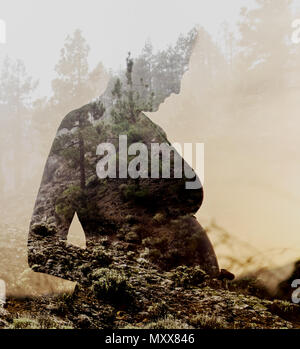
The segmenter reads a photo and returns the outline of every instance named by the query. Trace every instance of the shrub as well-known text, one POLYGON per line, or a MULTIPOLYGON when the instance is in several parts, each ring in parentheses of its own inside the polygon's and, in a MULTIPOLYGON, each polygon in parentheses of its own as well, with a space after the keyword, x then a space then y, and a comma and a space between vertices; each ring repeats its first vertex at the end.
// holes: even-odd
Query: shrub
POLYGON ((166 316, 167 313, 169 308, 168 307, 165 301, 160 301, 162 302, 151 304, 153 305, 149 306, 147 310, 151 318, 160 318, 164 316, 166 316))
POLYGON ((125 219, 124 217, 125 222, 130 223, 128 224, 133 224, 137 222, 137 217, 134 216, 129 214, 130 215, 126 215, 125 219))
POLYGON ((150 198, 149 191, 145 188, 140 188, 137 184, 133 184, 127 185, 128 184, 123 184, 119 187, 121 194, 121 196, 124 201, 133 201, 138 204, 143 204, 147 203, 150 198))
POLYGON ((174 317, 170 315, 169 315, 165 317, 161 319, 160 319, 156 322, 152 322, 147 324, 142 328, 146 329, 191 329, 193 328, 186 323, 181 320, 177 319, 174 317))
POLYGON ((12 320, 14 321, 10 327, 12 329, 40 329, 40 327, 37 321, 33 319, 29 318, 17 318, 12 320))
POLYGON ((228 329, 228 325, 226 321, 220 317, 212 316, 202 314, 194 316, 190 321, 189 321, 192 326, 198 329, 228 329))
POLYGON ((128 282, 124 274, 119 272, 120 271, 113 270, 106 268, 100 268, 93 273, 93 278, 97 278, 97 281, 93 282, 92 289, 95 295, 99 298, 104 298, 114 303, 121 303, 128 300, 132 297, 132 291, 133 293, 132 287, 128 282))
POLYGON ((91 256, 93 260, 97 261, 97 263, 104 267, 105 267, 111 264, 112 262, 112 257, 108 252, 107 253, 103 247, 96 247, 94 248, 91 256))
POLYGON ((156 213, 153 218, 154 222, 159 223, 157 224, 161 224, 164 223, 165 219, 165 215, 162 213, 156 213))
POLYGON ((83 194, 81 188, 78 186, 71 186, 63 192, 58 198, 56 202, 55 211, 58 215, 68 220, 72 219, 74 212, 74 208, 82 203, 83 198, 83 194))
POLYGON ((191 267, 184 266, 180 266, 173 270, 172 279, 174 283, 175 287, 183 287, 187 288, 192 286, 196 286, 204 282, 207 278, 208 277, 206 273, 199 266, 191 267))
POLYGON ((67 323, 67 324, 56 318, 48 315, 42 315, 37 318, 37 320, 39 324, 41 329, 73 329, 73 328, 70 323, 67 323))
POLYGON ((249 277, 245 276, 247 277, 242 277, 238 279, 237 279, 230 283, 230 290, 237 291, 244 294, 248 294, 254 296, 265 299, 271 299, 271 296, 267 289, 260 280, 250 276, 249 277))
POLYGON ((56 228, 54 224, 49 224, 43 223, 37 224, 37 223, 33 225, 31 229, 33 233, 38 235, 45 236, 50 236, 55 234, 56 232, 56 228))
POLYGON ((139 242, 140 239, 139 238, 138 234, 136 232, 132 231, 128 232, 125 236, 125 241, 135 243, 135 242, 139 242))
POLYGON ((59 314, 65 314, 72 309, 73 303, 73 294, 71 293, 64 293, 60 295, 56 298, 56 301, 57 307, 56 312, 59 314))

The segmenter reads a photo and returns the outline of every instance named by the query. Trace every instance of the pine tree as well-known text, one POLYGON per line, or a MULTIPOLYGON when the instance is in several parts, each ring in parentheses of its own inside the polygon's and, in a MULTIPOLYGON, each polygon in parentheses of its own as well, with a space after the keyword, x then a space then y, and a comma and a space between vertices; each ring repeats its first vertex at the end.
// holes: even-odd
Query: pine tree
POLYGON ((101 80, 107 80, 107 75, 102 65, 103 64, 98 64, 94 70, 90 71, 88 63, 88 57, 90 49, 80 30, 76 30, 73 35, 66 38, 64 46, 61 51, 60 59, 55 68, 58 77, 52 81, 52 87, 54 94, 52 99, 52 103, 54 106, 58 106, 60 111, 63 116, 70 111, 80 107, 98 97, 102 88, 101 80))
POLYGON ((243 77, 243 81, 239 88, 240 91, 245 92, 249 95, 257 94, 261 95, 269 91, 282 91, 285 87, 286 70, 289 59, 289 54, 288 39, 290 35, 291 17, 290 6, 292 1, 288 0, 256 0, 258 7, 250 10, 244 7, 241 11, 241 20, 239 27, 241 38, 239 45, 241 52, 239 56, 239 72, 243 77))
MULTIPOLYGON (((26 119, 32 106, 32 92, 36 89, 38 82, 33 80, 27 73, 23 62, 19 60, 14 61, 6 57, 1 73, 0 80, 0 106, 6 111, 2 115, 1 122, 4 127, 1 127, 2 132, 6 133, 2 135, 4 144, 2 144, 1 151, 12 154, 13 162, 11 167, 5 167, 5 171, 14 171, 6 177, 14 178, 14 186, 15 190, 20 189, 25 178, 23 171, 26 158, 25 148, 26 126, 26 119)), ((4 153, 1 159, 5 158, 4 153)))
MULTIPOLYGON (((146 95, 148 99, 144 99, 140 94, 141 86, 135 84, 133 78, 134 61, 132 60, 130 52, 126 60, 126 81, 124 85, 121 81, 120 78, 116 78, 113 88, 111 92, 113 100, 113 107, 111 111, 111 114, 114 120, 115 124, 123 122, 126 120, 128 121, 135 122, 137 117, 140 112, 145 111, 152 111, 153 105, 153 101, 154 93, 152 92, 146 95)), ((144 90, 150 87, 147 85, 143 85, 144 90)), ((141 78, 139 83, 143 84, 143 78, 141 78)))

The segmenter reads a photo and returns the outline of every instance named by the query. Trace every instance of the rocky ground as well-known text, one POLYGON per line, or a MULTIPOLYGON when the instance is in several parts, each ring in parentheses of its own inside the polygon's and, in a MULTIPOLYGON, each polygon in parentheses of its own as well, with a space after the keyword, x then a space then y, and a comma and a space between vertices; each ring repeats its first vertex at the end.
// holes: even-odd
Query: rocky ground
POLYGON ((128 246, 121 242, 115 242, 113 251, 112 262, 108 267, 91 270, 89 274, 92 281, 89 286, 84 286, 77 285, 73 293, 66 293, 58 295, 26 298, 8 298, 4 308, 0 308, 0 327, 18 329, 36 328, 46 329, 51 328, 78 329, 91 328, 98 329, 109 328, 194 329, 289 329, 300 327, 300 307, 287 301, 271 299, 263 288, 254 280, 243 280, 233 281, 208 278, 207 274, 197 266, 180 266, 169 271, 161 271, 146 258, 147 249, 143 253, 133 250, 128 252, 128 246))

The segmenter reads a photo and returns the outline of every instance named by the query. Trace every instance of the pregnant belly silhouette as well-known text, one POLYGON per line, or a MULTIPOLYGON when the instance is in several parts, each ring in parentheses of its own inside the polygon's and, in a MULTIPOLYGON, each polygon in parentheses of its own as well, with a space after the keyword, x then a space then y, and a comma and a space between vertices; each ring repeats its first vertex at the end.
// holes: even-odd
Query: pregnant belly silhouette
MULTIPOLYGON (((156 178, 151 178, 151 144, 169 144, 164 132, 141 112, 134 119, 121 123, 99 120, 89 121, 95 113, 95 108, 92 103, 68 114, 61 124, 54 141, 45 168, 30 226, 28 245, 28 263, 34 271, 45 273, 81 283, 89 283, 91 270, 113 264, 110 252, 122 247, 123 254, 131 251, 142 256, 157 267, 168 270, 179 265, 199 265, 208 273, 214 275, 218 274, 218 264, 211 244, 206 234, 193 215, 200 208, 203 198, 203 190, 198 177, 194 174, 194 178, 186 177, 185 172, 193 172, 180 156, 182 176, 178 176, 178 156, 176 162, 174 153, 170 158, 169 166, 170 174, 169 178, 163 178, 164 157, 160 157, 157 165, 156 178), (120 175, 120 165, 113 169, 111 176, 99 176, 99 164, 106 156, 107 166, 120 164, 121 153, 126 155, 126 162, 133 168, 134 158, 127 149, 138 142, 147 148, 147 172, 139 176, 120 175), (67 244, 68 229, 76 212, 86 235, 86 250, 67 244), (109 144, 115 151, 108 156, 107 152, 100 155, 97 149, 102 144, 109 144), (126 149, 120 149, 120 136, 127 138, 126 149), (186 182, 198 183, 195 189, 187 190, 186 182)), ((141 171, 141 161, 136 166, 135 173, 141 171)), ((106 171, 103 165, 102 174, 106 171)))

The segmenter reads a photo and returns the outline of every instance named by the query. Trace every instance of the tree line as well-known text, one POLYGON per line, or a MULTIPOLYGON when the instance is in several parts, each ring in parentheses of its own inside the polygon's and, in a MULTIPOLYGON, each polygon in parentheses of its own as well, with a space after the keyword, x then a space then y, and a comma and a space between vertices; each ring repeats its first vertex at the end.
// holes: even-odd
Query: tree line
MULTIPOLYGON (((88 63, 90 48, 79 29, 67 37, 58 62, 55 67, 56 77, 52 82, 52 96, 33 100, 32 96, 39 83, 27 74, 23 61, 6 58, 3 63, 0 78, 0 191, 2 197, 11 193, 18 193, 39 176, 41 165, 46 157, 60 120, 70 111, 90 101, 97 102, 101 88, 107 84, 104 96, 111 105, 116 96, 120 102, 125 95, 143 110, 155 110, 171 92, 180 92, 180 79, 184 72, 188 70, 189 60, 192 50, 195 57, 193 61, 193 71, 197 79, 197 87, 190 92, 188 103, 197 105, 199 112, 199 119, 209 117, 219 112, 211 101, 216 100, 223 108, 227 108, 234 114, 244 108, 260 103, 269 96, 281 95, 289 89, 298 90, 299 84, 300 47, 290 44, 292 13, 292 0, 257 0, 257 5, 255 9, 242 8, 237 32, 233 32, 225 22, 221 29, 221 35, 217 41, 210 36, 204 28, 195 28, 187 34, 179 37, 176 43, 163 50, 155 51, 150 41, 146 42, 142 52, 135 58, 128 57, 123 70, 118 72, 106 71, 101 62, 91 70, 88 63), (133 62, 133 71, 128 75, 129 62, 133 62), (231 95, 238 96, 232 101, 231 95)), ((112 113, 116 118, 120 116, 120 110, 115 104, 112 113)), ((187 130, 191 121, 187 115, 185 123, 187 130)))

